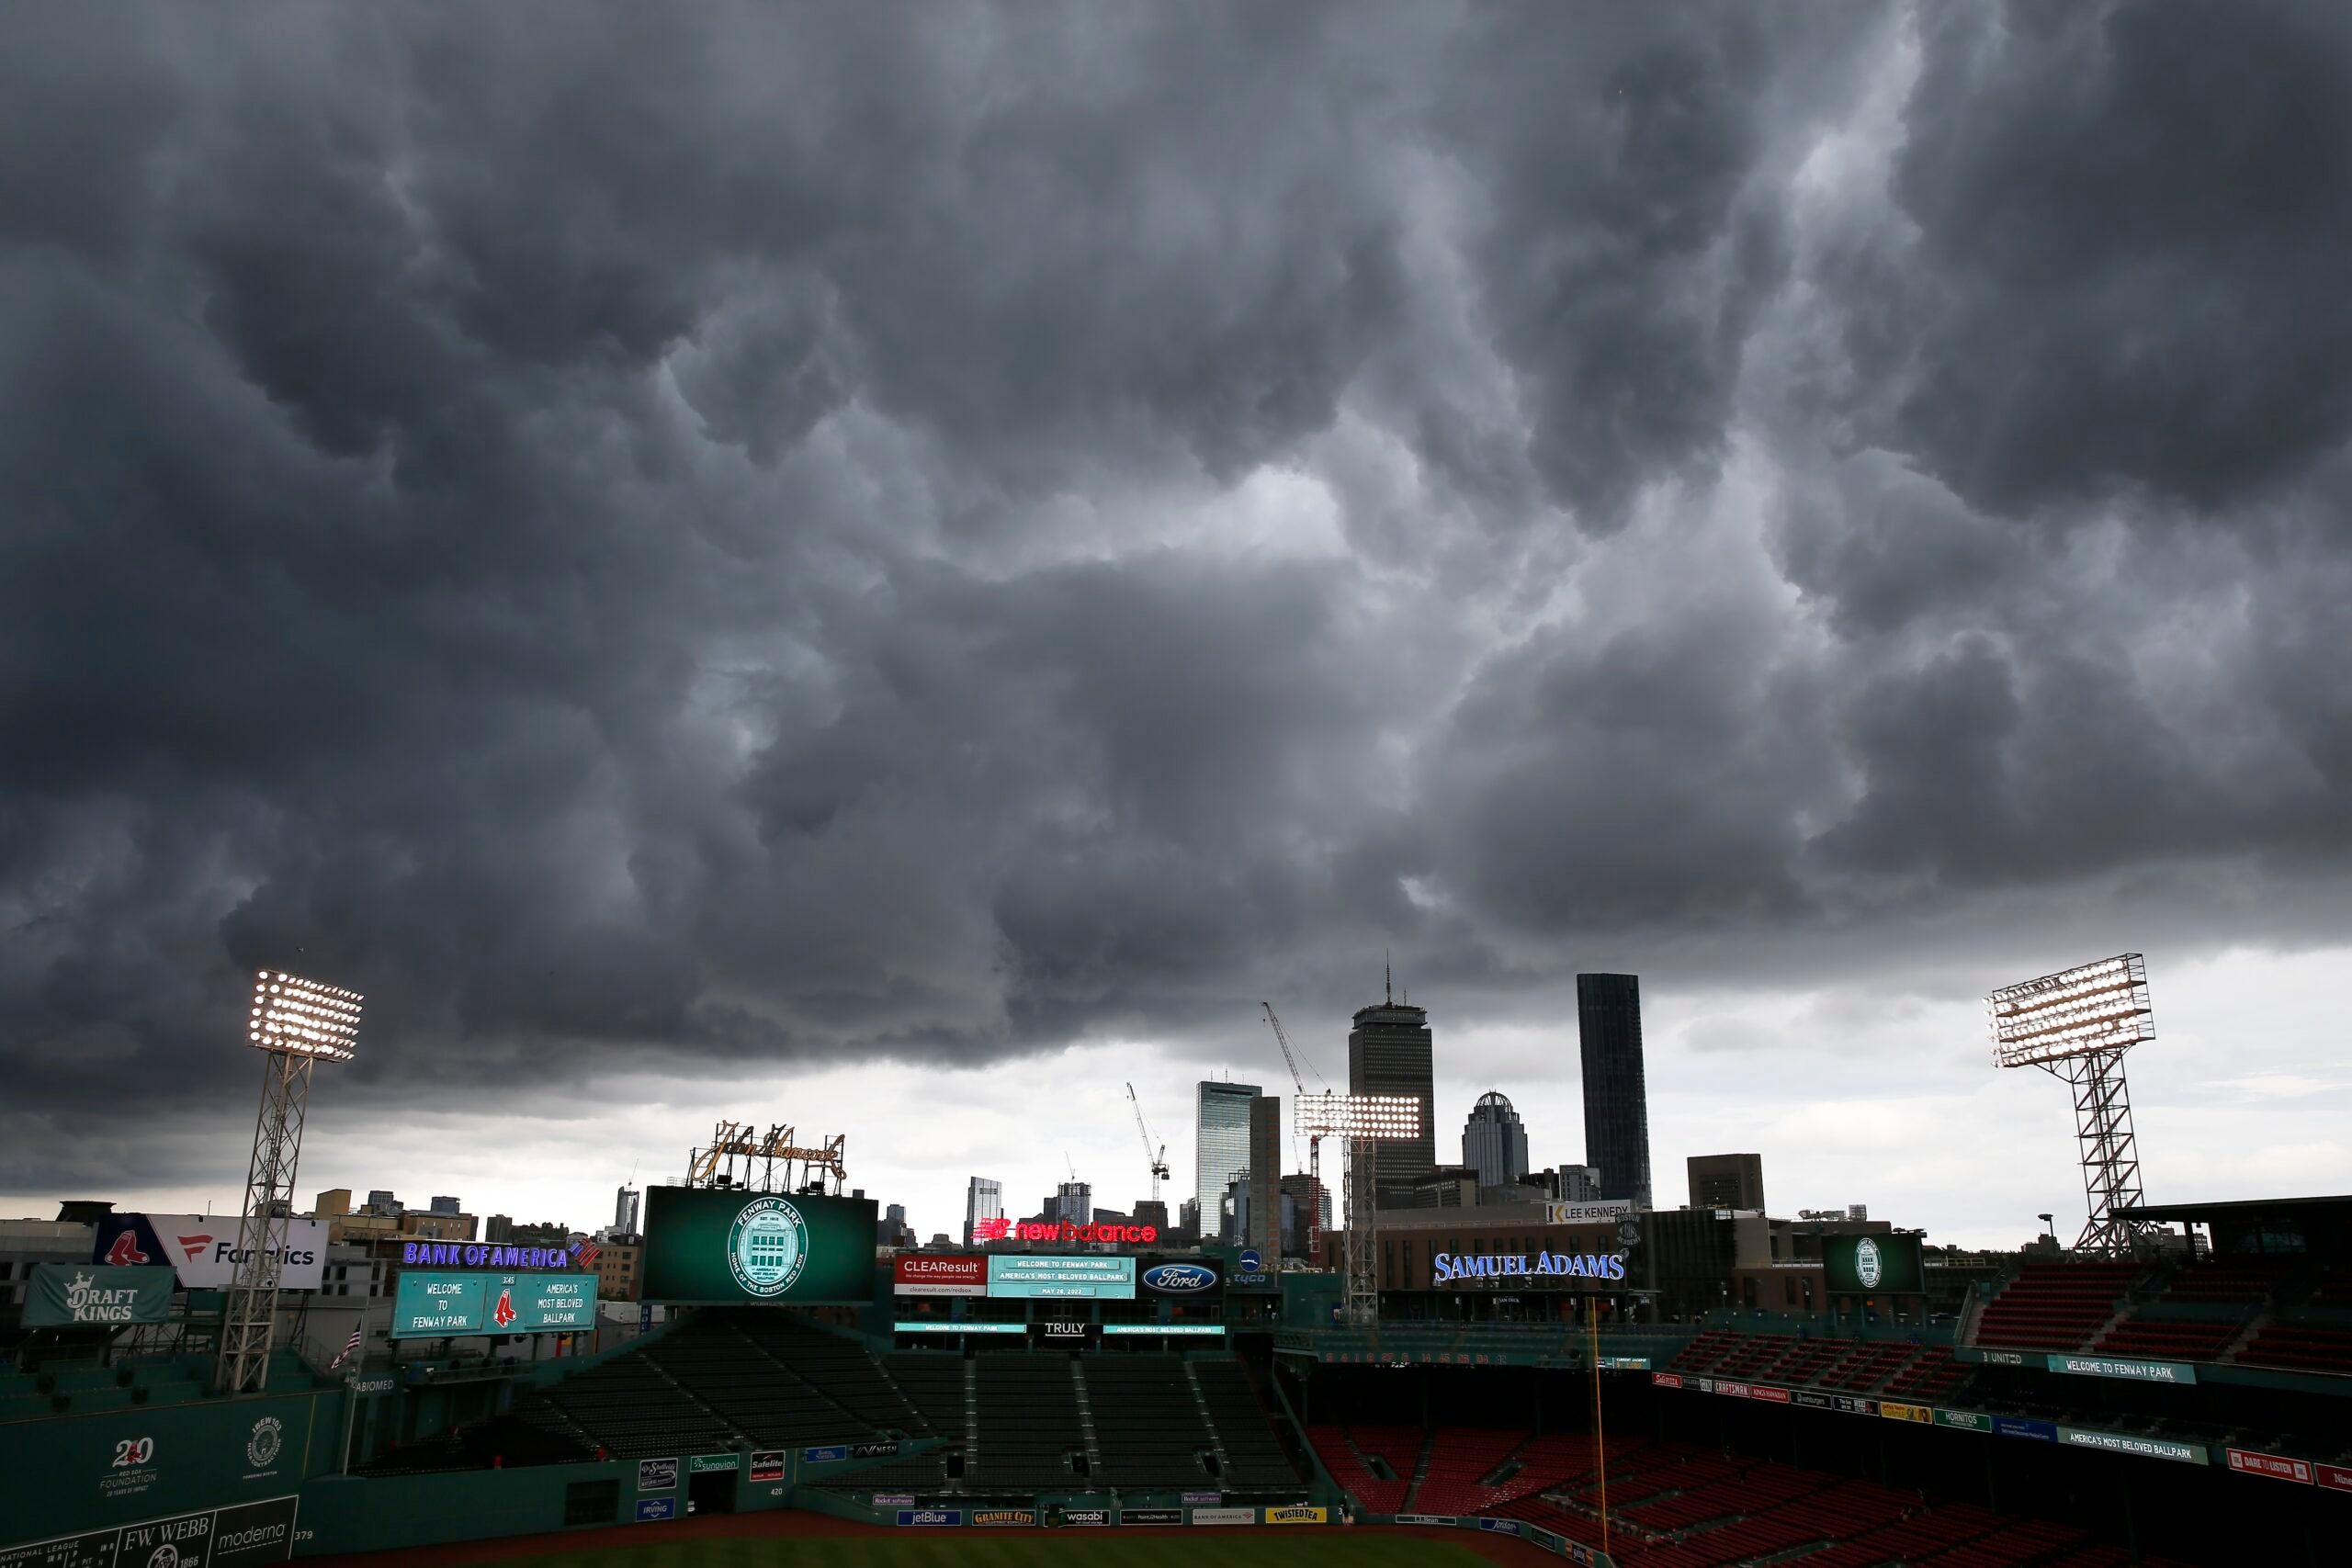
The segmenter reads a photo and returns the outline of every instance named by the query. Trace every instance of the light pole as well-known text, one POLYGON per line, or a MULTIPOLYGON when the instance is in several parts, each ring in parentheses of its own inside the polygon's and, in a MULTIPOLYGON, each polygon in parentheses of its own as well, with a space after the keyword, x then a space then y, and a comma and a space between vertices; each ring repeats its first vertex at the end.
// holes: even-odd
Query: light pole
POLYGON ((1372 1156, 1374 1144, 1419 1136, 1420 1102, 1415 1097, 1355 1095, 1332 1092, 1301 1095, 1295 1103, 1295 1129, 1313 1143, 1327 1135, 1342 1139, 1350 1163, 1344 1182, 1348 1262, 1345 1290, 1346 1317, 1351 1322, 1370 1328, 1377 1324, 1376 1242, 1376 1202, 1372 1156))
POLYGON ((224 1315, 215 1385, 225 1393, 260 1392, 266 1385, 311 1076, 316 1061, 349 1061, 354 1054, 363 999, 357 993, 266 969, 257 976, 249 1017, 247 1043, 265 1055, 265 1072, 239 1238, 240 1251, 224 1315))

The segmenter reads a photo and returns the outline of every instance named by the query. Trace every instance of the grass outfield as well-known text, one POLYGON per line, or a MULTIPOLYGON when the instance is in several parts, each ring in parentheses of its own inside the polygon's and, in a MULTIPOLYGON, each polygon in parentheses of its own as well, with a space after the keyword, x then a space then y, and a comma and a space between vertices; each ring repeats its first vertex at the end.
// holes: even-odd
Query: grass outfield
POLYGON ((577 1552, 555 1552, 507 1560, 501 1568, 1077 1568, 1114 1559, 1121 1568, 1197 1568, 1207 1548, 1222 1568, 1492 1568, 1489 1559, 1441 1537, 1355 1533, 1341 1528, 1260 1532, 1207 1529, 1186 1536, 1139 1535, 1126 1531, 1016 1529, 999 1531, 967 1528, 888 1538, 709 1540, 577 1552))

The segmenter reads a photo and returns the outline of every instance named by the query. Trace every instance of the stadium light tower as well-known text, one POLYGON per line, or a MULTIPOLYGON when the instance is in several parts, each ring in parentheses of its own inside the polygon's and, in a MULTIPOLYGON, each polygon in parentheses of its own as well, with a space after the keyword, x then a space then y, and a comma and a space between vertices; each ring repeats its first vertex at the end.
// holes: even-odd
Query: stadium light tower
POLYGON ((2143 955, 2133 952, 1996 990, 1985 998, 1996 1068, 2037 1066, 2067 1083, 2073 1090, 2088 1218, 2074 1250, 2098 1255, 2130 1255, 2142 1226, 2130 1214, 2143 1200, 2122 1058, 2132 1046, 2154 1039, 2153 1010, 2143 955))
POLYGON ((355 992, 266 969, 257 975, 248 1023, 248 1043, 265 1055, 265 1075, 239 1237, 240 1252, 225 1313, 216 1372, 217 1386, 226 1393, 258 1392, 266 1388, 284 1251, 289 1226, 300 1143, 311 1072, 318 1061, 347 1061, 354 1056, 363 998, 355 992))
POLYGON ((1348 1262, 1345 1315, 1350 1322, 1370 1326, 1377 1321, 1375 1259, 1376 1203, 1374 1189, 1373 1145, 1378 1142, 1412 1139, 1419 1134, 1419 1101, 1411 1096, 1374 1096, 1327 1092, 1299 1096, 1294 1125, 1313 1145, 1328 1135, 1340 1139, 1347 1152, 1348 1168, 1344 1180, 1348 1262))

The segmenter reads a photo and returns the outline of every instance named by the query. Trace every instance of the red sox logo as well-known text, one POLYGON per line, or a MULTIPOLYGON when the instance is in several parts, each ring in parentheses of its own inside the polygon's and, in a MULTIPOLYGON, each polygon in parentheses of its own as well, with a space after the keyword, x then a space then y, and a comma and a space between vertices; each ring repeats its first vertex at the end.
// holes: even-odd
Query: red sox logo
POLYGON ((492 1315, 493 1323, 502 1329, 515 1322, 518 1315, 511 1302, 511 1288, 502 1290, 492 1315))
POLYGON ((150 1261, 148 1255, 139 1248, 135 1234, 127 1230, 119 1235, 108 1250, 105 1259, 106 1264, 116 1266, 143 1265, 150 1261))

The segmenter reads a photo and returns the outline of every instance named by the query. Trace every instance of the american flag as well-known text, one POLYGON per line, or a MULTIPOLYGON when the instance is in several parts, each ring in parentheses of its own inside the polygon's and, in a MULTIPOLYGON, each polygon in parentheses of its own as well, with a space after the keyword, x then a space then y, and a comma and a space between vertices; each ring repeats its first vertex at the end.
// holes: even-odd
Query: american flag
POLYGON ((346 1359, 360 1351, 363 1344, 363 1325, 356 1325, 342 1349, 330 1364, 330 1371, 339 1368, 346 1359))
POLYGON ((601 1252, 601 1247, 592 1239, 584 1239, 574 1245, 574 1262, 576 1268, 586 1269, 594 1267, 601 1252))

